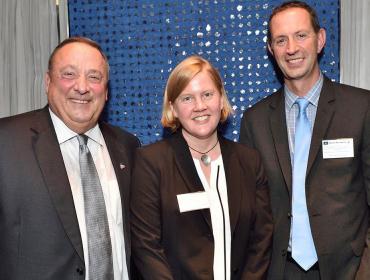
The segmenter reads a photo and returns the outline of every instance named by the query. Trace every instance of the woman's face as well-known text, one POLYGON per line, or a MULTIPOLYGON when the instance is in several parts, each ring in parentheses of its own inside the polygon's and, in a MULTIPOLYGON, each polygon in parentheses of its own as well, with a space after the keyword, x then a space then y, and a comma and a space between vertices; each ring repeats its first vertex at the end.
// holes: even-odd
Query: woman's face
POLYGON ((216 87, 208 72, 205 70, 194 76, 194 77, 171 105, 171 109, 174 116, 178 119, 181 124, 185 139, 187 135, 195 138, 202 139, 206 139, 210 137, 215 133, 221 117, 221 111, 223 107, 223 100, 219 91, 216 87))

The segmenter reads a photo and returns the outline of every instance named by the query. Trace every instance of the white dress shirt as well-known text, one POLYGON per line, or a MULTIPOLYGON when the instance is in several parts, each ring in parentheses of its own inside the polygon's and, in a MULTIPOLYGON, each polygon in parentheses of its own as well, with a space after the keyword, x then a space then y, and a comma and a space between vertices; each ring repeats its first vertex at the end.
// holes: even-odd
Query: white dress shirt
MULTIPOLYGON (((114 275, 114 280, 128 280, 128 272, 126 262, 125 248, 122 217, 122 208, 119 187, 107 147, 102 134, 98 125, 97 125, 85 133, 89 138, 87 145, 89 149, 95 164, 102 188, 107 214, 111 240, 114 275)), ((79 159, 79 143, 76 136, 77 134, 71 130, 49 109, 52 121, 54 126, 66 169, 71 188, 82 240, 84 255, 86 273, 85 278, 87 280, 89 276, 89 264, 87 238, 83 193, 81 182, 79 159)))
POLYGON ((214 259, 213 266, 214 280, 219 280, 230 279, 230 265, 231 243, 231 234, 229 213, 227 189, 226 179, 222 157, 221 154, 217 159, 211 162, 210 185, 208 182, 201 168, 201 162, 197 159, 193 158, 197 171, 205 191, 207 194, 209 200, 211 219, 214 241, 214 259), (222 203, 222 206, 221 205, 217 190, 217 184, 222 203), (217 171, 219 165, 219 177, 217 182, 217 171), (225 276, 225 257, 226 259, 226 279, 225 276), (224 237, 225 239, 226 251, 224 248, 224 237), (225 233, 223 224, 225 218, 225 233), (221 206, 224 211, 224 218, 223 216, 221 206))

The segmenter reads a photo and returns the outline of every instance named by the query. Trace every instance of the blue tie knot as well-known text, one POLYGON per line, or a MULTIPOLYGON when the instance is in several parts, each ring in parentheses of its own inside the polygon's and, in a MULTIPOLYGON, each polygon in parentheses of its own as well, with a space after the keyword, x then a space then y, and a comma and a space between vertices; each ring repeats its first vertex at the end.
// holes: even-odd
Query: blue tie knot
POLYGON ((299 107, 299 114, 301 115, 305 113, 306 112, 306 108, 307 108, 310 102, 308 102, 310 101, 304 98, 299 98, 297 99, 296 99, 295 103, 297 103, 299 107))

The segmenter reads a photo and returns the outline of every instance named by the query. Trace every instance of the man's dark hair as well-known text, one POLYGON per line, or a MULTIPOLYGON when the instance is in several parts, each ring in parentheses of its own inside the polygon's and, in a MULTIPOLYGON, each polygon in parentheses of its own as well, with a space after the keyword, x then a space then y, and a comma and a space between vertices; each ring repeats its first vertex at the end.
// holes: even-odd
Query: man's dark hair
POLYGON ((293 8, 301 8, 305 10, 309 13, 312 26, 316 34, 317 33, 318 33, 321 27, 320 26, 318 18, 315 10, 310 6, 306 3, 301 1, 287 1, 278 6, 274 8, 269 18, 268 25, 268 32, 267 34, 268 44, 271 45, 271 21, 274 16, 279 13, 288 9, 293 8))

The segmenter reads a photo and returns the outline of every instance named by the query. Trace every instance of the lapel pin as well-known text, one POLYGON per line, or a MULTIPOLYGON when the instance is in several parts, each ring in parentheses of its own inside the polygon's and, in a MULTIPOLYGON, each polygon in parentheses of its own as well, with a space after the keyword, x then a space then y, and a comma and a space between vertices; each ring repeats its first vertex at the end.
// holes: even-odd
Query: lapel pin
POLYGON ((124 164, 120 163, 120 168, 121 170, 125 168, 126 166, 124 164))

